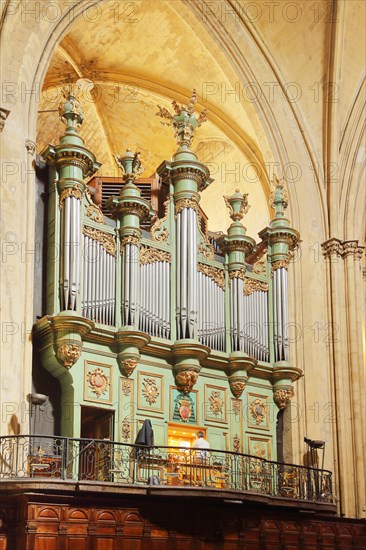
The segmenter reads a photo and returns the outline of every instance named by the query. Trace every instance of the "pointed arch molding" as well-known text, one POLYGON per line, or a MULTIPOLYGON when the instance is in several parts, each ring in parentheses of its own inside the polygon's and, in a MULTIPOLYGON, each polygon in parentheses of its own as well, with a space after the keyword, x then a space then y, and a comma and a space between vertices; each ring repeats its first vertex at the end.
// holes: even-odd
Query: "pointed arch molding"
POLYGON ((364 210, 365 194, 362 179, 365 173, 365 163, 366 151, 363 152, 364 158, 358 176, 355 173, 356 165, 362 145, 366 148, 365 136, 366 126, 365 110, 366 106, 366 75, 363 76, 357 92, 355 100, 350 109, 342 135, 339 154, 339 180, 341 186, 339 200, 339 205, 340 217, 343 221, 343 238, 346 240, 358 239, 362 243, 364 236, 364 210))

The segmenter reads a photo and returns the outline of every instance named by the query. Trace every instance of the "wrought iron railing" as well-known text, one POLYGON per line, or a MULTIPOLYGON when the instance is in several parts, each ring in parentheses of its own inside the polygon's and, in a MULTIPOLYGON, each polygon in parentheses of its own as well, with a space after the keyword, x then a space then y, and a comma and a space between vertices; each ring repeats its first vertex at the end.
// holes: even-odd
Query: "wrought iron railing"
POLYGON ((179 487, 191 487, 259 494, 268 496, 327 503, 333 503, 332 475, 330 471, 283 463, 278 463, 249 455, 212 449, 207 451, 189 448, 169 447, 147 447, 103 440, 77 439, 60 437, 23 435, 0 437, 0 479, 51 478, 66 480, 107 482, 121 484, 136 484, 163 485, 179 487))

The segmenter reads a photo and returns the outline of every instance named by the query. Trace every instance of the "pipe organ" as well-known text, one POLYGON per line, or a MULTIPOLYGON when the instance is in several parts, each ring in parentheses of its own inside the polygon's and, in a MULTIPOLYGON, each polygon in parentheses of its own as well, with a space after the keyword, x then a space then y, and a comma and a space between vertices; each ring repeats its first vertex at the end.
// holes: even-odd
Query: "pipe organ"
POLYGON ((43 154, 50 167, 49 216, 49 261, 47 315, 35 325, 35 333, 47 354, 47 362, 53 354, 57 363, 52 372, 62 377, 63 368, 69 369, 81 355, 85 339, 107 345, 116 355, 119 369, 124 378, 132 376, 143 354, 154 354, 159 348, 170 363, 176 387, 186 395, 192 391, 203 367, 217 369, 226 379, 235 399, 239 399, 250 377, 266 378, 271 386, 274 401, 282 409, 293 395, 292 384, 301 372, 289 362, 288 268, 291 253, 300 238, 285 216, 288 200, 284 182, 275 178, 271 200, 275 213, 270 224, 259 233, 259 242, 247 235, 242 220, 249 208, 248 195, 238 190, 231 196, 224 197, 232 222, 226 234, 209 234, 199 205, 200 195, 212 181, 208 169, 190 148, 195 130, 205 121, 205 111, 197 117, 194 113, 195 92, 188 106, 174 104, 174 115, 160 106, 158 114, 174 128, 179 148, 170 161, 164 161, 157 169, 157 175, 170 193, 164 202, 165 214, 151 223, 154 213, 150 202, 144 198, 135 183, 142 172, 140 155, 129 150, 116 158, 123 182, 118 195, 112 195, 102 206, 111 213, 108 218, 93 200, 85 182, 99 167, 93 154, 85 148, 76 128, 83 122, 81 108, 76 98, 70 94, 60 111, 67 130, 57 146, 48 145, 43 154), (51 247, 60 246, 61 253, 58 263, 51 247))

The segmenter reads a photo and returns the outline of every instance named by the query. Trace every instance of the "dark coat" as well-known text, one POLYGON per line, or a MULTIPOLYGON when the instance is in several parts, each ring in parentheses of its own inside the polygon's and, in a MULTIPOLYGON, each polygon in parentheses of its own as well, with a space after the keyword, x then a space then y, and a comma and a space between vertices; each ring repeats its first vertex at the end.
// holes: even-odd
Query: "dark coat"
MULTIPOLYGON (((150 447, 154 446, 154 435, 152 425, 150 420, 146 419, 138 433, 135 441, 135 445, 140 445, 146 447, 150 447)), ((139 449, 135 448, 135 456, 137 456, 139 449)))

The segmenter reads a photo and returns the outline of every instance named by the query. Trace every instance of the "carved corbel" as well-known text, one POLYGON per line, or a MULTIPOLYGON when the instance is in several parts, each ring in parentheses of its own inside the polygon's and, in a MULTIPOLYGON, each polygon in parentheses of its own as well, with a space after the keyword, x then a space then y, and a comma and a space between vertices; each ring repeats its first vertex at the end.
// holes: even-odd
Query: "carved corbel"
POLYGON ((172 349, 174 357, 174 363, 173 372, 177 388, 184 393, 189 393, 197 382, 201 367, 200 363, 202 359, 206 358, 210 350, 205 346, 191 340, 181 339, 174 344, 172 349))
POLYGON ((175 382, 179 390, 185 393, 189 393, 192 390, 198 379, 199 373, 192 369, 178 372, 175 376, 175 382))
POLYGON ((232 393, 235 398, 240 398, 246 386, 249 377, 248 374, 255 366, 257 362, 256 360, 245 356, 245 355, 240 352, 231 352, 229 359, 229 365, 227 371, 228 379, 230 388, 232 393))
POLYGON ((142 332, 126 329, 120 329, 116 334, 115 339, 118 351, 117 356, 117 360, 120 371, 122 375, 128 378, 132 375, 140 359, 140 350, 149 343, 151 339, 150 336, 142 332))
POLYGON ((273 395, 274 401, 278 407, 278 408, 282 410, 283 409, 289 404, 291 400, 294 395, 294 390, 292 386, 279 386, 273 388, 273 395))
POLYGON ((65 342, 58 344, 56 354, 57 358, 60 362, 67 370, 71 368, 81 356, 83 346, 82 342, 70 341, 69 342, 65 342))

